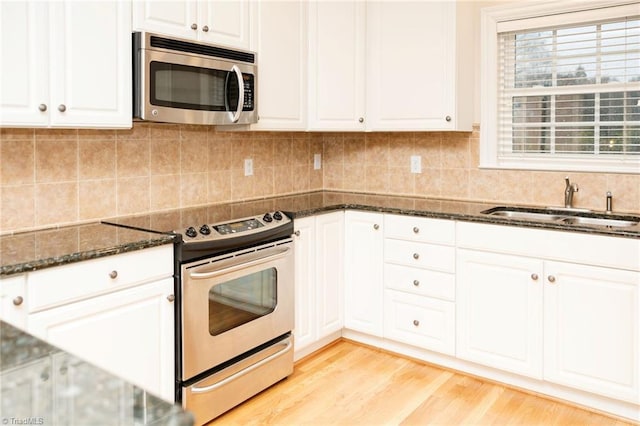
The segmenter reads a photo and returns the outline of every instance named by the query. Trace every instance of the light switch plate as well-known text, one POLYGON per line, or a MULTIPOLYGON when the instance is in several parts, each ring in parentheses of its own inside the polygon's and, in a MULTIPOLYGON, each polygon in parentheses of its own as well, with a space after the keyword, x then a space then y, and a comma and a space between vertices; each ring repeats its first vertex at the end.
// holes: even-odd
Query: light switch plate
POLYGON ((421 166, 421 156, 417 155, 412 155, 411 158, 410 163, 411 173, 422 173, 421 166))
POLYGON ((247 176, 252 176, 253 174, 253 163, 252 159, 245 159, 244 162, 244 175, 247 176))
POLYGON ((318 170, 321 169, 321 162, 322 162, 321 158, 321 154, 314 154, 314 170, 318 170))

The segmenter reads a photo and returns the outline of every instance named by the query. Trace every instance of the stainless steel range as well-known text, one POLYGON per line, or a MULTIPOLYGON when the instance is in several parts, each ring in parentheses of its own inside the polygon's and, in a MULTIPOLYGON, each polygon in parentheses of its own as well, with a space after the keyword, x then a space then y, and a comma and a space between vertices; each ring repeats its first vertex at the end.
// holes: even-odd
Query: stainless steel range
POLYGON ((177 332, 179 339, 177 398, 184 407, 195 414, 197 424, 206 423, 292 373, 293 363, 294 291, 293 222, 285 213, 277 211, 230 222, 200 225, 181 230, 183 241, 176 254, 180 275, 179 326, 177 332))

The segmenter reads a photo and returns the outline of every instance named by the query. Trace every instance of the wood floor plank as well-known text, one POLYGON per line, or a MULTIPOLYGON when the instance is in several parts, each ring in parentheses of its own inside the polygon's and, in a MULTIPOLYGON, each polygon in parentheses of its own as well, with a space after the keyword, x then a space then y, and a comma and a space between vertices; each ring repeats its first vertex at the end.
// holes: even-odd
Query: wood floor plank
POLYGON ((297 363, 292 375, 215 420, 209 425, 276 425, 280 426, 297 425, 478 425, 531 425, 630 426, 630 424, 596 413, 472 377, 439 368, 348 341, 342 340, 297 363))

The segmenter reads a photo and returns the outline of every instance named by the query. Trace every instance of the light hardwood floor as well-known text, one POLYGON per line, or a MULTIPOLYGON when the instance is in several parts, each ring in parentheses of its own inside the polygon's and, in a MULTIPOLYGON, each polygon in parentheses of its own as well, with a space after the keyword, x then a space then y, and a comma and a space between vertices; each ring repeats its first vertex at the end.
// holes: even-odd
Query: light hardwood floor
POLYGON ((461 374, 428 365, 348 341, 342 340, 295 364, 294 374, 210 423, 212 425, 434 425, 629 425, 615 419, 461 374))

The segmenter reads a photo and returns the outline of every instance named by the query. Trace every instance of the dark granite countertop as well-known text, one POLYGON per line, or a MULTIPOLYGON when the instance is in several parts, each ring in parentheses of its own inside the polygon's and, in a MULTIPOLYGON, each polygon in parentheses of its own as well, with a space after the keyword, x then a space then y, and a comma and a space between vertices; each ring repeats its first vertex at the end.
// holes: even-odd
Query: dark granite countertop
POLYGON ((12 234, 0 236, 0 277, 91 259, 167 244, 174 242, 175 236, 165 233, 160 233, 122 227, 99 223, 79 225, 12 234))
POLYGON ((0 320, 0 416, 3 424, 102 425, 110 424, 129 425, 163 425, 188 426, 193 424, 193 416, 179 406, 165 401, 101 369, 0 320))
POLYGON ((276 210, 289 212, 296 218, 346 209, 379 212, 435 218, 575 232, 640 239, 640 226, 614 227, 512 218, 486 215, 480 212, 496 206, 495 204, 400 196, 328 191, 318 191, 294 195, 266 198, 255 200, 181 209, 135 216, 116 218, 98 223, 7 235, 0 237, 0 277, 18 273, 170 243, 174 241, 173 231, 184 231, 188 226, 232 220, 276 210))

